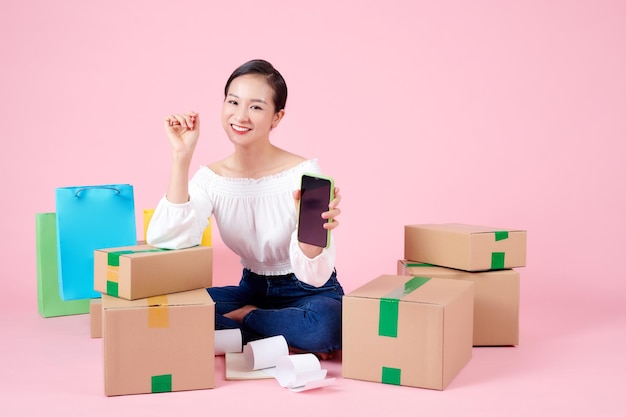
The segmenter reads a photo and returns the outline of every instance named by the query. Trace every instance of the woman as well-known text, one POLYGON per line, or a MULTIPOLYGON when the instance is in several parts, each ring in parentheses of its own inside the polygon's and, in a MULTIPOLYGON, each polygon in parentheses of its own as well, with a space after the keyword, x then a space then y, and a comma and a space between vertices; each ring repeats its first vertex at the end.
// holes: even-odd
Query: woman
MULTIPOLYGON (((240 257, 243 268, 242 278, 238 286, 215 287, 206 289, 216 303, 216 329, 241 328, 244 342, 282 334, 293 352, 312 352, 325 359, 341 348, 341 300, 343 290, 336 277, 335 262, 335 246, 331 235, 329 247, 322 248, 297 241, 297 217, 296 208, 300 195, 299 188, 301 175, 305 172, 321 173, 317 160, 304 158, 274 146, 270 141, 270 131, 277 127, 285 114, 287 87, 281 74, 267 61, 253 59, 236 69, 226 83, 222 115, 223 127, 235 150, 224 159, 200 168, 189 182, 190 162, 199 136, 200 118, 197 113, 173 114, 165 118, 164 125, 172 150, 172 163, 170 181, 167 192, 156 207, 147 235, 147 242, 153 246, 175 249, 198 245, 209 217, 213 215, 224 243, 240 257)), ((335 197, 322 217, 334 220, 324 224, 330 231, 338 226, 340 191, 335 187, 335 197)))

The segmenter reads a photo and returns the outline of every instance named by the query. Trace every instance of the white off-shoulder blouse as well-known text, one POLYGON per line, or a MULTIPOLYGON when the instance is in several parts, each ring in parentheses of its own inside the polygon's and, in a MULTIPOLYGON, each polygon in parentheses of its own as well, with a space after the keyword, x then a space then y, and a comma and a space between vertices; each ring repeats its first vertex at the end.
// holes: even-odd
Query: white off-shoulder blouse
POLYGON ((156 207, 147 232, 147 243, 159 248, 179 249, 198 245, 209 218, 212 214, 223 242, 240 257, 242 266, 260 275, 273 276, 293 273, 300 281, 316 287, 323 285, 333 272, 335 264, 335 245, 331 235, 330 245, 314 258, 308 258, 299 247, 297 239, 297 215, 292 192, 299 188, 301 175, 306 172, 322 173, 316 159, 310 159, 290 169, 257 179, 224 177, 217 174, 206 166, 201 166, 189 183, 189 201, 182 204, 170 203, 164 195, 156 207))

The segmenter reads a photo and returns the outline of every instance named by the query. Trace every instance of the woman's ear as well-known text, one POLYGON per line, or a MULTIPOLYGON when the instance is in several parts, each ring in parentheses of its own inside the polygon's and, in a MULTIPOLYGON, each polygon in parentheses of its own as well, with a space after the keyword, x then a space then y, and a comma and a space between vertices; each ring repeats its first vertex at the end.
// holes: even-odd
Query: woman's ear
POLYGON ((275 113, 273 121, 271 126, 273 130, 275 128, 276 128, 284 116, 285 112, 284 108, 283 110, 282 108, 279 112, 275 113))

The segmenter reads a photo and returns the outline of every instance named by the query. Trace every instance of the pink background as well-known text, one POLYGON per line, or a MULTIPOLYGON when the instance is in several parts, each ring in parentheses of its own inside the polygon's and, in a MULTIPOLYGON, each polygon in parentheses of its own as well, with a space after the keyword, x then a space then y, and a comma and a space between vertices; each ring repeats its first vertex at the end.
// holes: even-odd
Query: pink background
MULTIPOLYGON (((285 1, 55 1, 2 1, 0 8, 1 99, 3 204, 0 224, 2 251, 0 416, 24 416, 54 414, 107 416, 146 412, 154 416, 191 412, 276 415, 399 414, 457 415, 623 415, 625 406, 626 280, 620 264, 625 252, 624 152, 621 145, 626 137, 626 3, 619 1, 341 1, 319 0, 308 3, 285 1), (528 230, 528 267, 518 269, 522 277, 520 346, 512 348, 476 348, 471 361, 444 392, 376 384, 339 378, 334 386, 306 394, 292 394, 273 381, 224 382, 222 358, 217 358, 216 390, 106 398, 103 393, 101 341, 88 338, 88 316, 43 319, 37 314, 34 223, 36 212, 54 211, 55 187, 126 182, 134 184, 139 237, 143 234, 141 209, 153 207, 165 190, 169 171, 169 149, 161 121, 170 112, 199 111, 204 121, 193 170, 232 151, 218 121, 224 82, 235 66, 256 57, 268 59, 284 74, 290 90, 286 117, 273 135, 275 144, 305 156, 318 158, 325 173, 334 177, 343 194, 341 224, 336 233, 339 276, 347 292, 383 273, 395 273, 396 261, 403 256, 403 225, 413 223, 458 222, 528 230)), ((239 277, 238 261, 215 236, 215 284, 234 283, 239 277)), ((340 361, 324 362, 331 375, 341 377, 340 361)))

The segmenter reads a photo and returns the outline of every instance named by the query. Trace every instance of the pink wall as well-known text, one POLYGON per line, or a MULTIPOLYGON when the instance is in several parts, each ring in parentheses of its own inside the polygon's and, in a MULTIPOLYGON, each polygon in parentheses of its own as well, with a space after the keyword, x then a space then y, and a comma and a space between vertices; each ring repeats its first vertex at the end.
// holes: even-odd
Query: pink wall
MULTIPOLYGON (((403 226, 408 223, 459 222, 528 229, 528 267, 522 270, 524 318, 542 314, 540 307, 548 307, 561 316, 576 314, 578 302, 597 303, 597 309, 613 309, 626 288, 624 276, 613 266, 623 258, 626 213, 622 143, 626 137, 626 48, 625 3, 617 1, 390 1, 317 1, 306 7, 299 2, 260 1, 216 2, 39 1, 3 2, 0 22, 1 89, 3 206, 1 219, 3 279, 0 309, 35 311, 34 213, 54 210, 54 188, 59 186, 127 182, 134 184, 139 225, 143 208, 152 207, 166 188, 170 153, 161 122, 166 114, 194 109, 203 115, 203 128, 194 168, 224 156, 232 150, 218 122, 223 85, 231 70, 246 60, 259 57, 268 59, 280 69, 291 88, 286 117, 274 135, 275 144, 319 160, 325 172, 335 178, 343 193, 341 226, 337 231, 339 275, 347 291, 383 273, 392 273, 403 252, 403 226)), ((239 273, 238 261, 217 241, 216 283, 235 282, 239 273)))
MULTIPOLYGON (((0 155, 2 181, 0 326, 3 379, 0 383, 0 415, 46 415, 88 408, 93 415, 119 415, 138 408, 156 416, 200 409, 217 410, 236 404, 244 414, 301 410, 303 415, 368 414, 384 406, 387 413, 399 415, 417 407, 428 415, 546 415, 623 416, 626 327, 626 280, 621 265, 626 247, 624 141, 626 137, 626 3, 618 0, 332 1, 231 1, 9 0, 0 2, 0 119, 3 150, 0 155), (384 273, 394 273, 396 262, 403 254, 403 226, 408 223, 457 222, 528 229, 528 267, 519 269, 522 278, 520 344, 517 348, 480 348, 446 393, 341 380, 335 389, 304 396, 290 396, 265 383, 226 384, 220 374, 215 392, 110 399, 103 397, 100 344, 88 338, 88 316, 41 320, 36 307, 35 213, 55 210, 54 189, 61 186, 126 182, 134 184, 138 224, 142 223, 142 209, 154 206, 165 190, 169 167, 169 147, 161 126, 164 115, 193 109, 201 113, 203 125, 194 168, 232 152, 218 121, 224 82, 231 71, 245 60, 260 57, 273 62, 287 79, 290 91, 286 117, 274 134, 274 143, 302 155, 319 158, 323 170, 335 178, 343 193, 341 225, 336 232, 339 276, 347 291, 384 273), (258 407, 271 396, 280 409, 258 407)), ((215 284, 234 283, 239 277, 238 260, 215 238, 215 284)))

